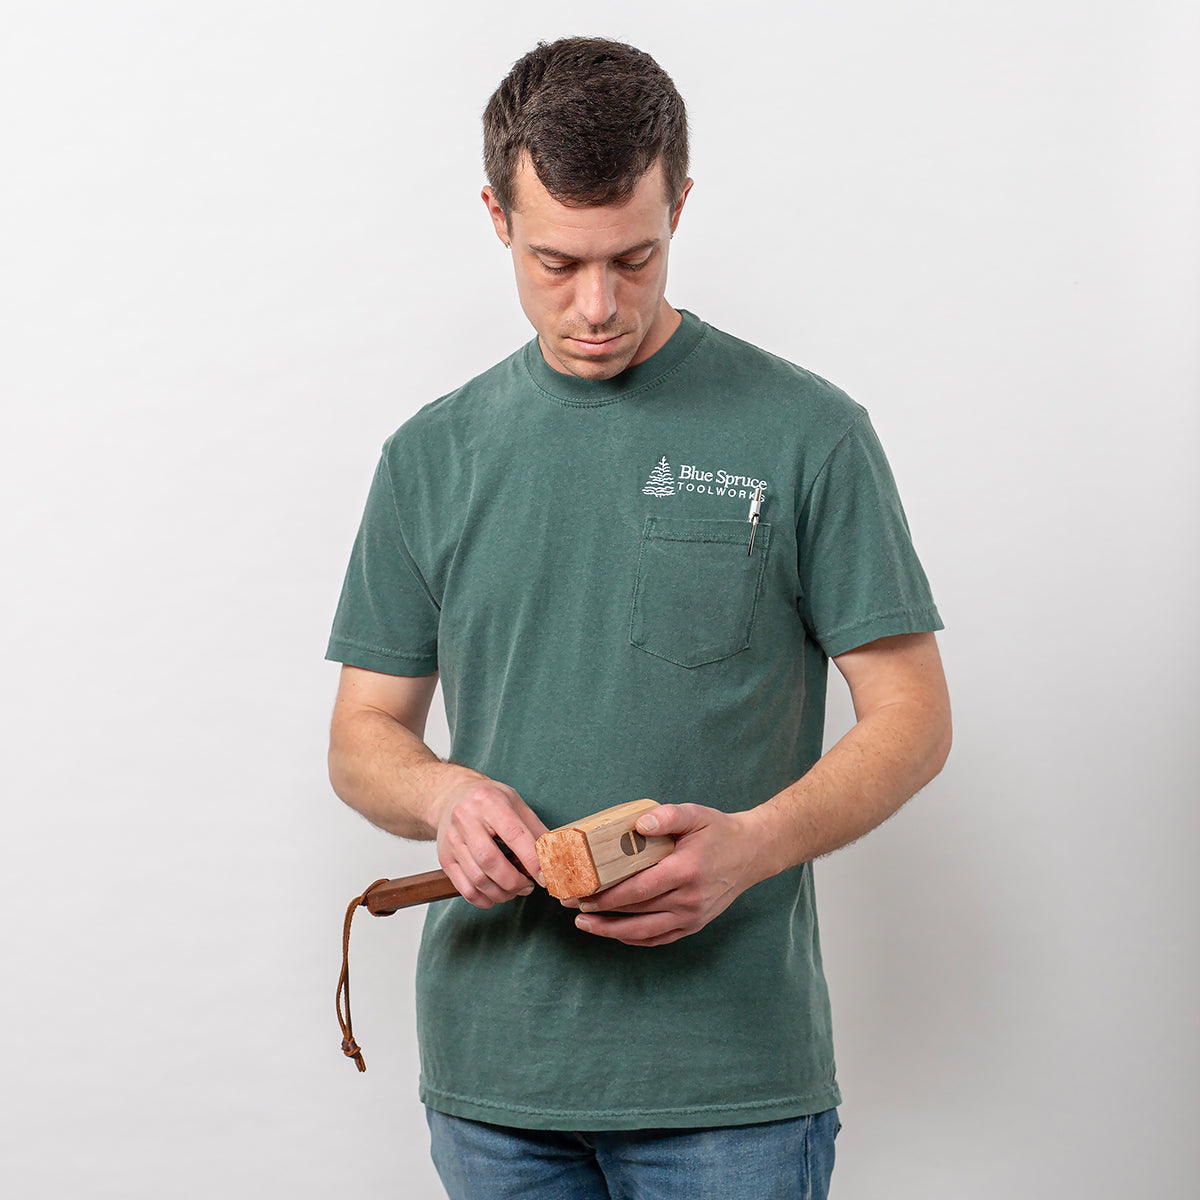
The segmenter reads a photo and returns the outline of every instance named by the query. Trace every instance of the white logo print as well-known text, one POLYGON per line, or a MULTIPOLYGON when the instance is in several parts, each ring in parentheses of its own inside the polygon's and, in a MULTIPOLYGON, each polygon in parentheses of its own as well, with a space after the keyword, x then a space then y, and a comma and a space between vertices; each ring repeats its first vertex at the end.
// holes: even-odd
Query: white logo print
POLYGON ((676 491, 674 477, 665 455, 653 470, 642 490, 644 494, 659 497, 665 497, 674 495, 676 491))
POLYGON ((673 472, 668 460, 664 455, 652 471, 642 491, 645 495, 663 498, 686 493, 697 493, 734 499, 753 497, 756 488, 760 487, 765 491, 769 490, 767 481, 752 475, 736 474, 728 470, 711 470, 692 464, 680 464, 677 473, 673 472))

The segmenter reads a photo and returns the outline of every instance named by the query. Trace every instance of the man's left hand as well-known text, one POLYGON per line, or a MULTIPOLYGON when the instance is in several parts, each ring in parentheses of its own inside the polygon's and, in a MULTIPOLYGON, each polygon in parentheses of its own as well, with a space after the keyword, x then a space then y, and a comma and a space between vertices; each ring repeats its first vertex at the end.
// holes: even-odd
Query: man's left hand
POLYGON ((641 947, 667 944, 704 928, 746 890, 772 873, 764 863, 765 833, 763 817, 754 810, 730 814, 700 804, 663 805, 638 819, 637 830, 647 835, 672 835, 677 839, 674 851, 665 859, 618 884, 580 902, 576 925, 583 931, 641 947))

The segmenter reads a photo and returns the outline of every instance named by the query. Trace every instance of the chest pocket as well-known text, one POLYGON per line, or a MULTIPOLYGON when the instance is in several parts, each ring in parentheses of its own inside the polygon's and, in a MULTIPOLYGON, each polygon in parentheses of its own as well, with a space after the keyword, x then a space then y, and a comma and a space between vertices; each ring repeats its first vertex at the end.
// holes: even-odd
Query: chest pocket
POLYGON ((689 669, 724 659, 750 647, 768 549, 771 525, 759 522, 752 553, 748 555, 751 527, 747 520, 695 520, 649 516, 643 529, 631 613, 630 643, 638 649, 689 669))

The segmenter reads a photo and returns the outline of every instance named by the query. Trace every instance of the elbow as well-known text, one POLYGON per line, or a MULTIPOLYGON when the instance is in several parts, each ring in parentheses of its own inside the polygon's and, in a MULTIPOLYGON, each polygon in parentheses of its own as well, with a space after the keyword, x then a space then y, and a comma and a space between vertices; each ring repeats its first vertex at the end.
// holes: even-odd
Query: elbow
POLYGON ((330 784, 335 794, 342 800, 342 774, 339 757, 331 740, 327 756, 327 771, 330 784))
POLYGON ((948 701, 939 713, 933 731, 930 759, 930 779, 935 778, 942 770, 948 760, 953 742, 953 723, 948 701))
POLYGON ((350 804, 348 796, 352 790, 351 756, 348 752, 347 739, 339 721, 336 716, 331 726, 327 759, 327 769, 329 781, 334 792, 343 803, 350 804))
POLYGON ((332 744, 331 744, 327 758, 328 778, 333 791, 345 803, 344 789, 345 785, 345 777, 338 757, 332 744))

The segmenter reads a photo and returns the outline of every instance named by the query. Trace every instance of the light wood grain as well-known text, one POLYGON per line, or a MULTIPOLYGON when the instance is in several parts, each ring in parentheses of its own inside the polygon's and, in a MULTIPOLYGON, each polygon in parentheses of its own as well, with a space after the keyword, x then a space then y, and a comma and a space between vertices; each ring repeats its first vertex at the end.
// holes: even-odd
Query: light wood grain
POLYGON ((659 805, 654 800, 642 799, 621 804, 552 830, 537 840, 536 849, 548 892, 557 899, 579 899, 608 888, 666 857, 674 847, 674 838, 667 836, 646 837, 632 828, 640 816, 659 805))

